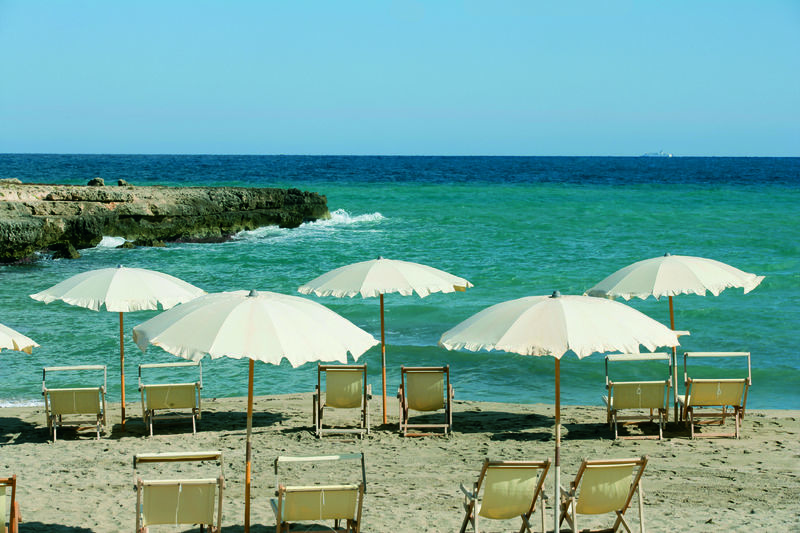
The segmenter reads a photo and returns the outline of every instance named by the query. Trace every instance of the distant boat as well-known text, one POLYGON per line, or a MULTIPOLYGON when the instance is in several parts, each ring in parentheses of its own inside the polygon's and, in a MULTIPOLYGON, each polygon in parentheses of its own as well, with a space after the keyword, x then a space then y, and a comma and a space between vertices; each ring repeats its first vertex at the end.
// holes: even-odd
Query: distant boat
POLYGON ((659 150, 658 152, 649 152, 644 154, 643 153, 641 157, 673 157, 673 154, 668 152, 664 152, 663 150, 659 150))

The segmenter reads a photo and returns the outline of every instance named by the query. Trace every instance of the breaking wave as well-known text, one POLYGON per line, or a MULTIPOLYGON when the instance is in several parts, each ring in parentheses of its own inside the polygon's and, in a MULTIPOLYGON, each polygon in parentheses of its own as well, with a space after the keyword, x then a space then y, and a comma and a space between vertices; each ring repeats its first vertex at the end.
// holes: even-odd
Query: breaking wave
POLYGON ((245 230, 238 233, 234 236, 234 240, 254 240, 271 239, 290 236, 295 232, 302 234, 314 233, 320 231, 328 231, 339 228, 365 226, 387 219, 380 212, 358 215, 353 215, 342 209, 338 209, 330 213, 330 218, 307 222, 294 229, 280 228, 274 225, 261 227, 254 230, 245 230))

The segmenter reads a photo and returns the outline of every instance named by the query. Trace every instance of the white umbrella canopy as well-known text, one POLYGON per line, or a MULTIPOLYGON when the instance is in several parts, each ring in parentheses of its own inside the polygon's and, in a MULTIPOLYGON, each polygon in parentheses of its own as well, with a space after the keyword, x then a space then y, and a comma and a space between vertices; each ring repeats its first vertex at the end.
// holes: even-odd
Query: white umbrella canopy
MULTIPOLYGON (((626 300, 633 298, 645 299, 652 296, 658 299, 664 296, 668 297, 671 329, 675 329, 672 297, 681 294, 695 294, 703 296, 708 292, 717 297, 725 288, 742 288, 746 295, 760 284, 765 277, 746 272, 716 260, 692 256, 672 255, 667 253, 663 256, 640 261, 627 266, 615 272, 585 292, 586 295, 610 298, 620 297, 626 300)), ((674 348, 672 352, 674 416, 678 420, 677 354, 674 348)))
POLYGON ((249 358, 245 504, 245 531, 249 531, 251 464, 251 445, 254 367, 255 360, 279 365, 284 358, 294 367, 313 361, 335 361, 346 363, 348 351, 357 360, 359 356, 378 343, 376 339, 344 318, 320 304, 304 298, 270 292, 234 291, 206 295, 164 312, 132 329, 134 340, 143 352, 150 343, 180 357, 197 360, 208 354, 212 358, 227 357, 236 359, 249 358))
POLYGON ((32 353, 32 348, 40 346, 35 341, 5 325, 0 324, 0 351, 7 349, 24 352, 30 354, 32 353))
POLYGON ((473 285, 465 279, 426 265, 410 262, 379 257, 373 260, 351 264, 330 271, 301 286, 298 291, 304 294, 314 293, 319 296, 352 297, 359 294, 363 297, 374 297, 389 293, 398 293, 408 296, 416 292, 421 298, 436 292, 450 293, 465 290, 473 285))
POLYGON ((377 259, 346 265, 330 271, 297 288, 299 292, 305 294, 313 293, 318 296, 351 297, 360 294, 363 298, 379 296, 380 301, 382 376, 382 393, 383 423, 387 423, 386 400, 385 341, 384 312, 384 294, 393 293, 409 296, 416 292, 419 297, 423 298, 434 292, 451 293, 457 291, 464 291, 474 285, 465 279, 426 265, 405 261, 388 259, 379 256, 377 259))
POLYGON ((107 311, 119 313, 120 337, 121 403, 121 422, 124 429, 125 421, 124 338, 123 312, 158 309, 159 305, 165 310, 202 295, 204 291, 178 278, 156 271, 139 268, 131 268, 120 265, 115 268, 106 268, 84 272, 71 277, 41 292, 29 296, 46 304, 59 300, 71 305, 88 308, 97 312, 103 306, 107 311))
POLYGON ((759 285, 765 276, 748 273, 716 260, 698 257, 665 254, 667 255, 636 262, 615 272, 585 292, 588 296, 620 297, 626 300, 636 297, 643 299, 653 296, 658 299, 664 296, 672 297, 681 294, 690 294, 705 295, 707 291, 717 297, 725 288, 743 288, 745 295, 759 285))
MULTIPOLYGON (((533 296, 505 302, 486 308, 442 334, 439 344, 448 350, 465 349, 470 351, 497 350, 532 356, 551 356, 555 358, 555 493, 558 498, 560 483, 560 358, 569 351, 582 358, 596 352, 638 352, 641 345, 652 351, 661 346, 675 346, 679 344, 678 333, 638 311, 618 302, 586 296, 561 295, 557 290, 552 296, 533 296)), ((559 530, 559 505, 555 505, 555 531, 559 530)))

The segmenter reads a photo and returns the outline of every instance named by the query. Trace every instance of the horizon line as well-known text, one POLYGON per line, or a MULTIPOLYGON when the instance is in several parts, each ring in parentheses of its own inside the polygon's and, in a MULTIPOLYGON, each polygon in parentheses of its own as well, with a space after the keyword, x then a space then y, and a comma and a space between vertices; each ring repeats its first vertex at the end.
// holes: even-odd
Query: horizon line
POLYGON ((800 158, 800 155, 684 155, 654 156, 650 153, 635 155, 547 155, 493 154, 329 154, 299 153, 295 154, 287 153, 231 153, 197 152, 172 153, 162 152, 143 152, 139 153, 129 152, 0 152, 0 156, 17 155, 34 156, 38 155, 73 156, 217 156, 240 157, 369 157, 460 158, 591 158, 644 158, 648 159, 705 158, 800 158))

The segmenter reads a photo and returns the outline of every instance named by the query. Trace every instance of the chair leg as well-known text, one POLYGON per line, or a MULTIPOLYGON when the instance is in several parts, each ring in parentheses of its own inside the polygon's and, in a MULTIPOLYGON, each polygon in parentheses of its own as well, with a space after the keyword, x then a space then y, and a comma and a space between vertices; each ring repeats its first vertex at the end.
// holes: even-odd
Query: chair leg
POLYGON ((645 522, 644 515, 643 496, 642 491, 641 480, 637 488, 638 500, 639 511, 640 533, 645 533, 645 522))
POLYGON ((519 533, 523 533, 527 530, 528 533, 533 533, 530 522, 527 516, 526 515, 522 515, 521 517, 522 521, 522 525, 520 529, 519 533))
POLYGON ((627 522, 624 517, 624 514, 620 511, 616 509, 617 518, 612 530, 616 533, 620 526, 623 526, 627 533, 632 533, 628 523, 627 522))
POLYGON ((469 523, 473 523, 473 529, 475 528, 475 524, 473 520, 471 520, 474 509, 474 502, 471 502, 467 505, 465 505, 466 513, 460 529, 459 533, 465 533, 469 523))

